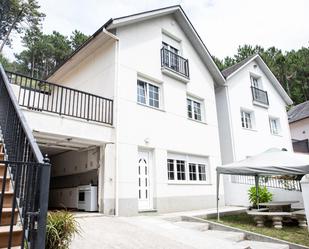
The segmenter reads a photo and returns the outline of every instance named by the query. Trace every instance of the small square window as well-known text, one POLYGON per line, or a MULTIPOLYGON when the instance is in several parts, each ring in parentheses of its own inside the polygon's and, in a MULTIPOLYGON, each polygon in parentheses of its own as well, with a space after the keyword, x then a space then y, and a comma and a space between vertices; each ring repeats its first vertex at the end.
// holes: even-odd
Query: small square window
POLYGON ((206 165, 202 164, 199 164, 198 167, 198 171, 199 181, 206 181, 206 165))
POLYGON ((168 175, 168 180, 175 180, 175 171, 174 164, 174 160, 170 159, 167 159, 168 175))
POLYGON ((186 161, 180 160, 176 160, 177 170, 177 180, 186 180, 185 162, 186 161))
POLYGON ((274 118, 270 118, 269 120, 270 126, 270 130, 272 134, 277 135, 280 133, 280 124, 279 119, 274 118))
POLYGON ((143 104, 153 107, 158 108, 160 107, 159 94, 159 87, 149 83, 139 80, 137 82, 137 102, 143 104))
POLYGON ((197 179, 197 165, 193 163, 189 163, 189 179, 192 181, 196 181, 197 179))
POLYGON ((187 98, 187 113, 188 117, 195 120, 202 121, 202 117, 201 102, 196 101, 189 98, 187 98))
POLYGON ((251 112, 243 111, 241 111, 241 121, 242 127, 248 129, 252 129, 253 127, 253 120, 252 116, 253 116, 251 112))

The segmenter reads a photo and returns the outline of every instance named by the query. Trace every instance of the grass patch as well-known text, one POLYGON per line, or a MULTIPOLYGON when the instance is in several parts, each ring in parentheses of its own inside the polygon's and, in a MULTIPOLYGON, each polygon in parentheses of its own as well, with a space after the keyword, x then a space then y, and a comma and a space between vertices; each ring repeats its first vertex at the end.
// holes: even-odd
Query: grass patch
MULTIPOLYGON (((297 226, 297 222, 285 223, 283 225, 283 229, 279 230, 272 227, 272 222, 270 221, 265 222, 265 227, 261 228, 256 227, 255 223, 252 217, 251 217, 246 214, 240 214, 238 215, 233 215, 221 217, 221 219, 219 223, 233 227, 256 233, 279 239, 298 244, 306 246, 309 246, 309 233, 307 229, 302 229, 297 226)), ((218 222, 216 218, 209 218, 207 219, 214 222, 218 222)))

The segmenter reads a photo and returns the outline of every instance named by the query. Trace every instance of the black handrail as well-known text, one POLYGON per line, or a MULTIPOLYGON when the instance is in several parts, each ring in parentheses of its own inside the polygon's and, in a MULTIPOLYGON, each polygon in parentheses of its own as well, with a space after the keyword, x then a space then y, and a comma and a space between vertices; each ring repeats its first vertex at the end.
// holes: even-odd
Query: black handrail
POLYGON ((26 76, 22 74, 6 71, 11 84, 19 85, 18 103, 22 106, 37 111, 44 111, 87 120, 112 125, 113 123, 113 100, 79 90, 42 80, 26 76))
POLYGON ((0 162, 5 168, 5 172, 2 183, 2 188, 0 203, 0 217, 2 217, 2 212, 4 203, 6 176, 10 176, 13 189, 13 193, 10 228, 10 234, 8 244, 9 249, 12 245, 12 238, 14 226, 14 218, 15 210, 18 210, 22 227, 22 240, 20 244, 23 249, 26 243, 28 248, 45 248, 46 219, 47 215, 49 190, 50 168, 49 160, 44 159, 30 129, 27 124, 5 72, 0 64, 0 125, 2 133, 6 156, 5 160, 0 162))
POLYGON ((162 47, 161 50, 161 65, 162 67, 166 67, 187 78, 189 78, 189 64, 188 59, 186 59, 175 53, 171 51, 166 48, 162 47))
POLYGON ((261 89, 257 88, 253 86, 251 86, 251 88, 253 100, 261 103, 267 105, 269 105, 268 95, 267 91, 265 91, 261 89))

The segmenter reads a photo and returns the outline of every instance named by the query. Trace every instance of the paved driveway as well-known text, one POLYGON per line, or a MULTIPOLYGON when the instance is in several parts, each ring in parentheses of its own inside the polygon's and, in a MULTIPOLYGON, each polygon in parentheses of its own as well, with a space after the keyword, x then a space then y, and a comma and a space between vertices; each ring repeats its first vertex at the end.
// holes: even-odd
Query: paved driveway
POLYGON ((177 225, 177 222, 173 222, 165 220, 160 217, 145 216, 131 217, 126 218, 122 217, 108 217, 97 215, 99 216, 79 217, 78 220, 83 230, 81 236, 76 236, 71 246, 71 249, 156 249, 218 249, 239 248, 234 242, 221 239, 198 230, 188 228, 177 225))

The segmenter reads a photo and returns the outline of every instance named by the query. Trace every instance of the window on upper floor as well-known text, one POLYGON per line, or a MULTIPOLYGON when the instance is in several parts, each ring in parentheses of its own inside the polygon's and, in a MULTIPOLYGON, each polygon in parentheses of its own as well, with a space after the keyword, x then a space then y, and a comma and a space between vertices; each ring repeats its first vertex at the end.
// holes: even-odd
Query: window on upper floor
POLYGON ((261 89, 262 89, 261 82, 261 81, 259 77, 257 77, 250 75, 251 85, 256 88, 261 89))
POLYGON ((161 60, 161 62, 162 72, 167 74, 175 78, 182 80, 182 81, 187 82, 189 78, 189 69, 188 60, 182 57, 181 54, 181 42, 179 39, 172 35, 165 32, 163 32, 162 37, 161 60))
POLYGON ((272 117, 269 118, 270 130, 271 134, 275 135, 279 135, 280 133, 280 120, 277 118, 270 118, 272 117))
POLYGON ((202 101, 198 101, 198 100, 187 97, 187 112, 188 118, 193 119, 198 121, 202 121, 202 101))
POLYGON ((158 86, 151 84, 142 80, 137 80, 137 102, 142 104, 157 108, 160 108, 160 90, 158 86))
POLYGON ((268 95, 267 91, 264 91, 263 88, 261 78, 256 76, 250 75, 251 85, 252 95, 254 104, 258 104, 263 106, 266 107, 269 105, 268 95))
POLYGON ((254 122, 253 121, 253 112, 250 112, 245 110, 241 110, 241 124, 243 128, 249 129, 253 129, 254 122))

